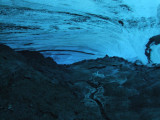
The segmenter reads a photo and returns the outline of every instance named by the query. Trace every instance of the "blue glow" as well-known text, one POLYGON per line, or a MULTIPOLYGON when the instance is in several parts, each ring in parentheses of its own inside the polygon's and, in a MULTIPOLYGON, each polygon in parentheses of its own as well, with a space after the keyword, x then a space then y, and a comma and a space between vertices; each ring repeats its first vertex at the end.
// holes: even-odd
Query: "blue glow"
MULTIPOLYGON (((132 1, 124 0, 119 0, 115 1, 111 0, 84 0, 86 1, 68 0, 63 1, 57 0, 0 0, 1 10, 3 14, 0 15, 0 20, 1 26, 5 28, 1 31, 0 38, 1 38, 0 42, 5 43, 17 50, 22 50, 26 49, 28 50, 47 51, 43 52, 46 56, 50 56, 54 58, 58 63, 63 64, 68 64, 79 61, 85 59, 95 59, 98 57, 104 57, 106 54, 110 56, 117 56, 122 57, 130 61, 140 60, 145 64, 147 63, 147 59, 144 53, 145 45, 148 41, 150 37, 159 34, 159 27, 158 22, 160 17, 160 13, 159 0, 140 0, 142 1, 136 0, 132 1), (123 21, 124 25, 120 24, 119 21, 123 21), (5 26, 10 26, 8 28, 5 26)), ((152 49, 153 49, 152 60, 156 63, 160 63, 159 46, 153 46, 152 49)))

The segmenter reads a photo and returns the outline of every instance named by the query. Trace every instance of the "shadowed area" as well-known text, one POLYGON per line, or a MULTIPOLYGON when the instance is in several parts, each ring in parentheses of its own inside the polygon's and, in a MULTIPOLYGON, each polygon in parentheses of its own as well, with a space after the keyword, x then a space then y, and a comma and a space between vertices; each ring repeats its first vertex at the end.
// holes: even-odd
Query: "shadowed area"
POLYGON ((0 0, 0 120, 160 120, 160 54, 160 0, 69 0, 0 0))
POLYGON ((35 120, 65 120, 115 120, 155 120, 159 119, 160 111, 159 94, 160 84, 159 80, 160 72, 160 68, 158 65, 150 67, 139 65, 138 61, 135 63, 128 62, 122 58, 114 57, 109 57, 107 56, 103 58, 94 60, 87 60, 70 65, 59 65, 50 58, 44 58, 43 55, 38 52, 32 51, 22 51, 16 52, 10 48, 4 45, 0 45, 0 118, 8 120, 26 119, 35 120))

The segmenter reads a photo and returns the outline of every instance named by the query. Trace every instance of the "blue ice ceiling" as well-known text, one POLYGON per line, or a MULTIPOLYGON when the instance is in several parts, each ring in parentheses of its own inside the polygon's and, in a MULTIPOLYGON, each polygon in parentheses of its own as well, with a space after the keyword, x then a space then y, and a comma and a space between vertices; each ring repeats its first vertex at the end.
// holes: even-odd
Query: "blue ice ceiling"
MULTIPOLYGON (((140 60, 145 64, 147 63, 147 59, 145 55, 145 45, 148 41, 150 37, 154 36, 159 34, 160 6, 160 1, 158 0, 98 0, 0 0, 0 43, 4 43, 8 45, 17 50, 34 50, 42 52, 45 56, 49 56, 56 60, 59 64, 68 64, 82 60, 87 59, 94 59, 98 57, 104 57, 106 54, 110 56, 117 56, 122 57, 130 61, 140 60)), ((160 63, 160 45, 152 46, 153 52, 151 56, 152 61, 156 63, 160 63)))

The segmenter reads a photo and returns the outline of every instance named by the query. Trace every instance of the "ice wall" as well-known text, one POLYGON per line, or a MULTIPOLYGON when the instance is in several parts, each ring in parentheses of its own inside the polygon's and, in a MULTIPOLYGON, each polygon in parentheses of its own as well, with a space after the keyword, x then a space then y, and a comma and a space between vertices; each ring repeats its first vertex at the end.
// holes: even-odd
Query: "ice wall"
POLYGON ((134 16, 139 17, 155 17, 157 14, 157 9, 160 3, 160 1, 158 0, 123 0, 127 5, 131 6, 134 12, 134 16))
MULTIPOLYGON (((23 50, 23 49, 40 51, 47 56, 51 56, 59 63, 64 64, 68 64, 85 59, 94 59, 98 57, 103 57, 107 54, 110 56, 117 56, 122 57, 130 61, 140 60, 145 64, 148 62, 144 53, 145 45, 148 41, 150 37, 159 34, 159 30, 158 21, 160 17, 159 13, 160 9, 159 5, 160 1, 158 0, 140 0, 142 1, 134 0, 115 0, 80 0, 34 0, 0 0, 1 13, 0 17, 1 31, 0 38, 0 42, 7 44, 13 48, 17 50, 23 50)), ((151 57, 155 59, 157 57, 151 57)), ((156 61, 160 61, 158 58, 156 61)))

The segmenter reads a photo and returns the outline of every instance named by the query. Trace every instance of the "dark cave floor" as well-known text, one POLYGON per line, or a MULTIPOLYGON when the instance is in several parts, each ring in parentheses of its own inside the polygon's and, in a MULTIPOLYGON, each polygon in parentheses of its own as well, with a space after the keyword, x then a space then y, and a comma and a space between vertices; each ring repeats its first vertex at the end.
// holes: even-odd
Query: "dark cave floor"
POLYGON ((36 52, 26 51, 16 52, 7 46, 3 45, 0 45, 0 120, 160 120, 160 66, 149 67, 128 62, 121 58, 114 57, 110 58, 107 56, 103 58, 94 60, 87 60, 70 65, 58 65, 50 58, 44 58, 40 53, 36 52))

